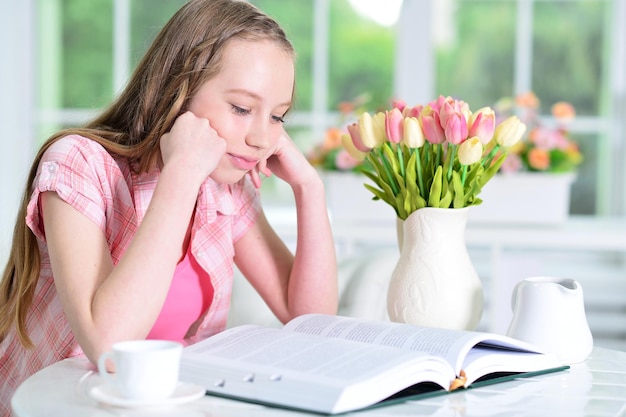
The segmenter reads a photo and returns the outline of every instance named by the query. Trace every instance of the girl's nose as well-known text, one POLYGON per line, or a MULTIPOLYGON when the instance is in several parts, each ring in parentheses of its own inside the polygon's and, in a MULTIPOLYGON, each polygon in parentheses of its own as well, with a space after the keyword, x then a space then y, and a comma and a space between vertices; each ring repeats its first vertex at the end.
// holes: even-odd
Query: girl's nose
POLYGON ((258 121, 251 126, 246 136, 246 141, 247 145, 253 147, 261 149, 267 148, 271 145, 270 130, 267 122, 262 121, 258 121))

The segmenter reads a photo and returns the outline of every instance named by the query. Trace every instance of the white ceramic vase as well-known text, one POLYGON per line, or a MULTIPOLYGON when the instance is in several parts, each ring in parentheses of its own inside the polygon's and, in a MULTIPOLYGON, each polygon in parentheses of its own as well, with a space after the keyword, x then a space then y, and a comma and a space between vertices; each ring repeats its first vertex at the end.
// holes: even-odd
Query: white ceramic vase
POLYGON ((391 277, 388 289, 387 302, 389 316, 392 321, 428 326, 461 330, 475 330, 480 320, 483 307, 483 291, 482 284, 468 254, 465 242, 465 231, 469 208, 455 209, 447 209, 426 207, 415 211, 404 220, 399 228, 400 257, 391 277))

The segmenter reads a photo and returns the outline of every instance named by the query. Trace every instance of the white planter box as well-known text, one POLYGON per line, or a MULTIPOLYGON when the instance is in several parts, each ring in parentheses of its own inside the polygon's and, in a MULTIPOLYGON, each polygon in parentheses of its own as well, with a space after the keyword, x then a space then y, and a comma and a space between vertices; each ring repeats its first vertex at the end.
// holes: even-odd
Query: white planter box
POLYGON ((570 192, 571 186, 576 177, 575 173, 527 173, 497 174, 485 185, 479 196, 484 201, 481 205, 475 206, 470 210, 469 223, 537 224, 556 225, 564 223, 569 215, 570 192))
POLYGON ((372 200, 374 194, 365 188, 364 183, 372 183, 365 175, 357 173, 349 172, 320 171, 320 173, 324 181, 328 208, 332 222, 355 223, 361 222, 378 223, 386 223, 395 224, 396 215, 394 209, 386 203, 380 200, 372 200))

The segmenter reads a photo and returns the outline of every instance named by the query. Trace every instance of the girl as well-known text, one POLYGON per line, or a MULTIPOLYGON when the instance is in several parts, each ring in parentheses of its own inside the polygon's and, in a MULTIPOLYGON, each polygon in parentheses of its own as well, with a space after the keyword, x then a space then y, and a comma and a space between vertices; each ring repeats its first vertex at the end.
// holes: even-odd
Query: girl
POLYGON ((180 340, 189 343, 225 329, 235 263, 282 322, 307 312, 337 313, 336 257, 327 214, 322 180, 283 130, 283 119, 291 107, 294 84, 294 50, 276 22, 246 2, 233 0, 191 0, 167 23, 136 70, 123 94, 98 118, 83 128, 62 131, 45 142, 34 161, 16 224, 11 254, 0 284, 0 379, 5 380, 0 394, 1 414, 8 415, 11 394, 27 376, 58 360, 84 354, 93 362, 116 341, 147 338, 180 340), (273 230, 262 212, 258 190, 261 175, 275 175, 292 186, 296 203, 298 224, 297 250, 294 257, 273 230))

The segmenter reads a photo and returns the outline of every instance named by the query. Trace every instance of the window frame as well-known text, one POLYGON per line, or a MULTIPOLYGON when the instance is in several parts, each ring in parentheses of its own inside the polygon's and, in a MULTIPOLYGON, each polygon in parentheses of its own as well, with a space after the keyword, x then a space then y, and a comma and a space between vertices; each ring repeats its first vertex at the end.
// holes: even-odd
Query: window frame
MULTIPOLYGON (((596 166, 598 170, 596 216, 626 216, 626 188, 618 186, 626 176, 626 168, 622 162, 626 159, 626 120, 620 116, 626 114, 626 30, 622 22, 626 22, 626 3, 614 0, 595 0, 609 2, 612 11, 607 18, 607 35, 612 42, 606 87, 607 116, 578 117, 571 126, 572 133, 589 133, 597 135, 600 141, 600 152, 596 166)), ((17 132, 30 132, 31 141, 9 144, 12 154, 23 155, 19 165, 33 153, 39 140, 35 134, 42 125, 56 126, 84 122, 97 114, 99 109, 38 109, 34 101, 35 86, 42 87, 42 82, 37 83, 36 59, 32 56, 25 58, 20 56, 24 50, 37 51, 37 42, 43 39, 55 39, 54 33, 37 33, 36 18, 40 1, 24 0, 3 5, 0 10, 5 8, 3 32, 11 35, 2 38, 9 39, 17 33, 22 41, 20 48, 3 45, 4 56, 11 57, 8 61, 17 63, 0 84, 1 91, 12 91, 11 86, 19 85, 27 91, 26 97, 19 105, 19 127, 13 128, 17 132)), ((435 74, 434 50, 432 39, 432 16, 436 0, 429 0, 422 2, 404 1, 397 28, 398 32, 393 92, 408 102, 424 103, 432 99, 435 74), (421 53, 415 54, 413 39, 420 39, 421 53)), ((289 119, 289 127, 310 129, 313 137, 322 137, 326 128, 339 122, 339 114, 327 109, 328 71, 329 0, 314 0, 313 65, 313 82, 315 86, 311 111, 294 112, 289 119)), ((517 0, 517 16, 514 94, 532 89, 532 25, 534 4, 540 0, 517 0)), ((114 29, 112 73, 114 93, 122 89, 130 74, 130 0, 113 0, 113 21, 114 29)), ((5 177, 14 177, 9 173, 23 171, 7 159, 9 163, 5 177)), ((1 116, 3 126, 12 121, 9 112, 1 116)), ((46 0, 47 8, 53 7, 61 0, 46 0)), ((53 24, 42 28, 49 31, 55 31, 53 24)), ((54 63, 46 62, 51 71, 55 71, 54 63)))

